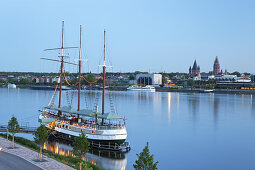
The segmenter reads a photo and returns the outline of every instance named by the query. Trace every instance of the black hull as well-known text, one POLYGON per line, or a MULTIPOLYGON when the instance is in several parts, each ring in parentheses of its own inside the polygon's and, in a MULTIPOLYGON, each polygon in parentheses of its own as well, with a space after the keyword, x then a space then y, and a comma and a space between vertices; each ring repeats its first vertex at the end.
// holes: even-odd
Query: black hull
MULTIPOLYGON (((129 151, 130 149, 129 143, 125 142, 125 139, 121 140, 94 140, 88 139, 89 144, 90 142, 90 147, 93 148, 95 148, 101 150, 106 150, 119 151, 124 150, 129 151)), ((55 138, 65 140, 72 142, 75 140, 75 136, 69 135, 62 133, 54 131, 54 133, 51 133, 50 138, 55 138)))

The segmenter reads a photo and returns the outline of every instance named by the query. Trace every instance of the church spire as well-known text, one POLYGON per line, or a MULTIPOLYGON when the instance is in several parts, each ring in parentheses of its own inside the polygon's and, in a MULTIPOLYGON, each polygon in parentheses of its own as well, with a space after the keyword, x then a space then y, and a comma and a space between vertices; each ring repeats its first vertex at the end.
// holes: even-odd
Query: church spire
POLYGON ((213 74, 216 75, 220 73, 220 66, 218 58, 218 56, 216 56, 213 67, 213 74))

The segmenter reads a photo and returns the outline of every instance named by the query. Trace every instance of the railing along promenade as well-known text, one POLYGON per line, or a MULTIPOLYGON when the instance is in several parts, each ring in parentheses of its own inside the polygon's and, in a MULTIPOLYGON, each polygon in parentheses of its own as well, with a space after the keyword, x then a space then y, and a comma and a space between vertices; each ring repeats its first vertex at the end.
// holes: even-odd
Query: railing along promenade
MULTIPOLYGON (((19 133, 29 133, 34 134, 36 132, 37 128, 38 127, 32 127, 24 126, 20 126, 20 128, 18 132, 19 133)), ((0 132, 8 132, 7 125, 0 125, 0 132)))

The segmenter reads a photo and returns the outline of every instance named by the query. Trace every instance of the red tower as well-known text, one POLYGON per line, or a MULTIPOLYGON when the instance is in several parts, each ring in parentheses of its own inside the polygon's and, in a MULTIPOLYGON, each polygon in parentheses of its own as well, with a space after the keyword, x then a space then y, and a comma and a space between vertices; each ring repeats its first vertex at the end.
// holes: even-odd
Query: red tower
POLYGON ((220 66, 219 61, 217 55, 216 58, 214 62, 213 69, 213 74, 216 75, 220 74, 220 66))

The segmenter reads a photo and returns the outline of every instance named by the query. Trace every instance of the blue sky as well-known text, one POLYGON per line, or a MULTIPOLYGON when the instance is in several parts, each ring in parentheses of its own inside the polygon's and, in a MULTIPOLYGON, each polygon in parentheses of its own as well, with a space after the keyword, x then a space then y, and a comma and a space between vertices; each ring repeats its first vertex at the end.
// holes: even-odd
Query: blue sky
MULTIPOLYGON (((158 72, 162 71, 173 72, 188 72, 188 68, 196 58, 202 72, 207 72, 211 70, 215 56, 218 56, 221 66, 231 72, 237 70, 243 72, 250 72, 255 73, 253 64, 255 60, 255 5, 254 1, 216 0, 212 1, 154 0, 130 0, 126 1, 110 0, 74 0, 70 1, 64 0, 9 0, 0 2, 0 46, 1 52, 0 71, 21 71, 54 72, 58 71, 56 63, 40 60, 40 57, 57 58, 57 52, 45 52, 44 49, 58 47, 61 43, 61 21, 65 20, 65 46, 77 46, 79 42, 79 25, 83 25, 83 54, 88 60, 83 70, 87 71, 98 72, 97 64, 102 63, 103 51, 103 30, 107 29, 107 57, 114 68, 109 71, 145 71, 158 72)), ((69 62, 78 57, 78 51, 69 49, 69 62)), ((76 71, 76 67, 66 66, 69 71, 76 71)))

